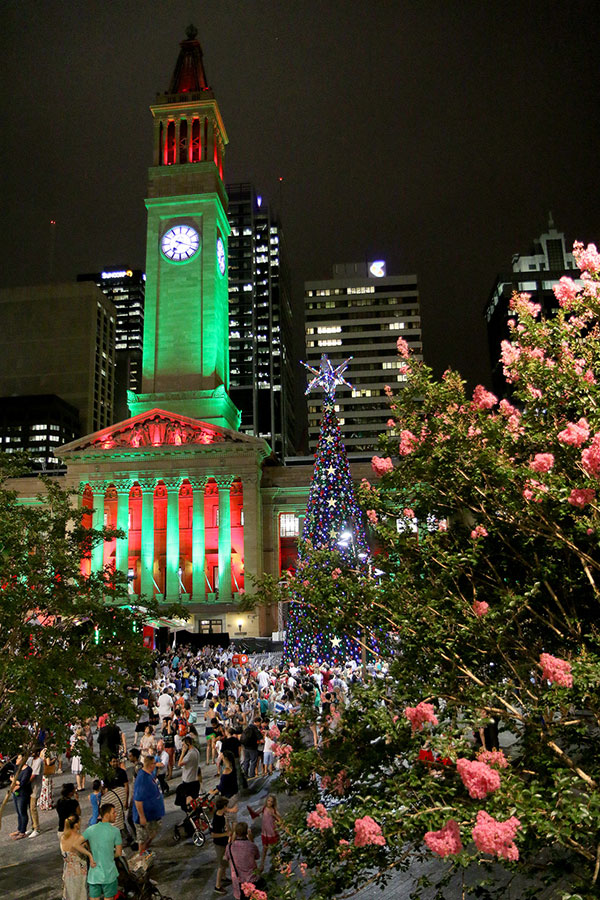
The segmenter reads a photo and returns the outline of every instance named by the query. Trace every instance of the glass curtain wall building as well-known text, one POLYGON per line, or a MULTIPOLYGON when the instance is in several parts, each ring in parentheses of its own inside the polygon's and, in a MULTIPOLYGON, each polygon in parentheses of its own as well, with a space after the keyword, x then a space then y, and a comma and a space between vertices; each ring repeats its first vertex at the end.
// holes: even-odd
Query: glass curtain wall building
MULTIPOLYGON (((335 264, 331 280, 305 282, 306 361, 318 370, 322 354, 327 354, 334 366, 349 356, 353 358, 345 376, 353 386, 353 391, 341 385, 335 399, 335 408, 349 458, 360 459, 372 456, 378 446, 378 435, 386 430, 386 423, 389 418, 389 403, 385 394, 385 386, 390 385, 395 391, 407 378, 397 370, 402 363, 395 344, 400 336, 407 341, 415 358, 422 359, 422 339, 419 294, 416 275, 387 275, 384 261, 379 260, 369 263, 335 264)), ((308 407, 310 452, 315 451, 320 429, 321 403, 311 395, 308 407)))
POLYGON ((293 378, 291 348, 291 296, 290 279, 281 226, 271 212, 268 205, 249 182, 226 185, 229 202, 228 217, 231 228, 229 240, 229 316, 230 396, 242 415, 240 431, 265 439, 280 459, 292 454, 295 426, 293 406, 293 378))

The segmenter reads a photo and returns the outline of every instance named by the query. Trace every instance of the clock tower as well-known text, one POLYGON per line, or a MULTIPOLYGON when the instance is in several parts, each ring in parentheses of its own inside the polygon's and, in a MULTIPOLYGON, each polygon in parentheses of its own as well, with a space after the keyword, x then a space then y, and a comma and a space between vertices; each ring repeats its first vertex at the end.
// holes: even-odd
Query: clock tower
POLYGON ((229 397, 229 351, 227 241, 230 229, 227 218, 227 198, 223 180, 223 160, 227 137, 217 102, 207 82, 196 28, 188 27, 167 93, 158 95, 156 104, 150 106, 154 121, 153 164, 149 170, 147 209, 148 213, 142 393, 128 395, 132 416, 157 408, 235 430, 239 429, 240 414, 229 397))

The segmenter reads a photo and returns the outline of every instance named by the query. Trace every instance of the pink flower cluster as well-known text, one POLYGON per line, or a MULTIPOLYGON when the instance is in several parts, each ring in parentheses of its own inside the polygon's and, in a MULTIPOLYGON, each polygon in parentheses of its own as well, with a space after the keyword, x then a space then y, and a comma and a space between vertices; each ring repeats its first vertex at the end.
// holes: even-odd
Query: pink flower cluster
POLYGON ((521 355, 521 350, 519 346, 504 339, 501 343, 501 357, 506 378, 511 383, 518 380, 518 375, 512 373, 511 370, 512 366, 518 361, 521 355))
POLYGON ((372 509, 366 511, 366 514, 369 521, 373 526, 377 525, 378 521, 378 517, 376 511, 372 509))
POLYGON ((405 429, 400 432, 400 441, 398 451, 401 456, 406 456, 413 452, 417 448, 418 441, 415 435, 409 430, 405 429))
POLYGON ((491 768, 486 763, 479 761, 471 761, 464 758, 457 759, 456 768, 464 784, 472 798, 481 799, 485 798, 488 794, 497 790, 500 786, 500 777, 497 771, 491 768))
POLYGON ((531 301, 531 295, 527 293, 514 293, 509 304, 510 308, 515 310, 520 316, 529 315, 535 318, 538 316, 541 310, 541 306, 531 301))
POLYGON ((279 744, 275 743, 273 746, 273 752, 279 762, 279 770, 286 770, 291 764, 292 747, 287 744, 279 744))
POLYGON ((405 359, 408 359, 410 355, 410 349, 408 344, 406 340, 401 337, 399 337, 397 341, 397 348, 399 355, 405 359))
POLYGON ((323 804, 319 803, 316 807, 316 810, 309 813, 307 817, 307 826, 321 830, 325 830, 333 826, 333 820, 329 817, 323 804))
POLYGON ((281 733, 280 730, 276 724, 275 724, 270 727, 267 733, 269 738, 274 741, 278 741, 281 733))
POLYGON ((485 763, 490 766, 503 769, 507 768, 509 764, 502 750, 487 750, 481 749, 478 754, 478 760, 485 763))
POLYGON ((600 477, 600 433, 596 433, 593 438, 590 446, 583 450, 581 460, 582 466, 588 475, 594 477, 600 477))
POLYGON ((573 687, 573 678, 571 670, 571 664, 566 660, 558 658, 543 652, 540 656, 540 665, 542 670, 543 677, 549 681, 561 686, 569 688, 573 687))
POLYGON ((339 839, 339 845, 340 857, 343 859, 350 855, 350 846, 348 841, 344 839, 339 839))
POLYGON ((380 827, 370 816, 367 815, 360 819, 356 819, 354 824, 355 834, 354 844, 358 847, 362 847, 370 845, 384 846, 387 843, 380 827))
POLYGON ((424 840, 429 849, 434 853, 441 857, 458 854, 463 850, 458 823, 454 819, 450 819, 439 831, 430 831, 425 834, 424 840))
POLYGON ((590 503, 595 499, 596 493, 594 489, 587 489, 573 489, 567 499, 569 503, 577 508, 582 509, 589 503, 590 503))
POLYGON ((413 519, 415 516, 414 510, 408 507, 403 509, 403 514, 406 518, 413 519))
POLYGON ((384 458, 374 456, 371 463, 373 471, 379 476, 383 475, 387 472, 393 469, 393 464, 391 458, 388 457, 384 458))
POLYGON ((529 464, 529 468, 534 471, 540 473, 547 473, 554 467, 554 457, 552 453, 537 453, 529 464))
POLYGON ((302 877, 306 877, 307 867, 308 869, 307 863, 303 862, 299 862, 299 870, 302 877))
POLYGON ((489 604, 485 601, 480 601, 474 600, 472 606, 472 608, 475 615, 480 618, 484 616, 488 613, 489 609, 489 604))
POLYGON ((350 785, 350 781, 348 777, 345 769, 342 769, 336 776, 331 783, 332 790, 340 797, 344 795, 350 785))
POLYGON ((575 242, 573 246, 573 255, 581 272, 586 271, 593 275, 600 273, 600 256, 594 243, 590 243, 585 249, 581 242, 575 242))
POLYGON ((339 568, 335 568, 332 572, 332 579, 337 580, 342 573, 341 569, 339 568))
POLYGON ((515 407, 508 401, 502 398, 499 405, 499 409, 502 414, 508 418, 514 416, 520 418, 521 414, 519 410, 515 407))
POLYGON ((473 394, 473 406, 477 409, 481 410, 490 409, 494 407, 498 401, 498 398, 492 393, 487 390, 480 384, 475 387, 473 394))
POLYGON ((477 525, 471 532, 471 538, 476 541, 480 537, 487 537, 488 535, 487 529, 482 525, 477 525))
POLYGON ((542 494, 548 492, 548 487, 544 484, 535 480, 528 480, 522 492, 523 497, 527 500, 532 500, 538 503, 542 503, 542 494))
POLYGON ((565 444, 575 446, 580 446, 586 442, 589 438, 590 430, 587 420, 582 418, 576 423, 568 423, 565 428, 557 436, 558 441, 565 444))
POLYGON ((267 900, 267 893, 263 891, 256 888, 256 885, 250 882, 246 882, 241 884, 241 889, 248 900, 267 900))
POLYGON ((406 706, 404 714, 411 724, 413 734, 418 731, 422 731, 424 724, 428 722, 435 726, 439 725, 435 713, 433 705, 425 702, 421 702, 415 707, 406 706))
POLYGON ((514 816, 503 822, 496 820, 483 810, 478 810, 477 821, 472 833, 473 839, 479 851, 514 861, 518 860, 519 856, 518 849, 514 843, 514 839, 518 828, 520 828, 520 821, 514 816))
POLYGON ((554 284, 553 289, 555 296, 558 301, 560 306, 568 310, 572 308, 573 303, 577 299, 578 289, 574 281, 570 278, 563 276, 558 283, 554 284))

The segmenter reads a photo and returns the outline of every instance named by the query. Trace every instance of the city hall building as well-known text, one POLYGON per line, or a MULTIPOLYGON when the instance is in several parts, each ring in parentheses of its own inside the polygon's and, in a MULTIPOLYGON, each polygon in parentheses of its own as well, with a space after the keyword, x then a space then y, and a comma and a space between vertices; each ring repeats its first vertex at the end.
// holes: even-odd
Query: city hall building
MULTIPOLYGON (((149 170, 147 206, 147 246, 141 391, 128 395, 130 417, 56 448, 55 455, 66 465, 65 486, 75 492, 89 526, 119 528, 126 536, 97 546, 85 564, 95 570, 110 566, 126 575, 131 598, 155 595, 167 602, 181 600, 188 611, 188 628, 195 631, 269 637, 281 627, 276 608, 241 613, 237 604, 244 590, 251 590, 249 575, 278 574, 294 563, 312 472, 311 462, 286 468, 277 462, 266 440, 240 431, 240 413, 229 395, 228 201, 223 178, 223 163, 228 139, 216 99, 205 77, 201 47, 191 27, 181 48, 169 89, 151 107, 153 119, 153 164, 149 170)), ((17 483, 22 502, 31 502, 41 483, 29 477, 17 483)))

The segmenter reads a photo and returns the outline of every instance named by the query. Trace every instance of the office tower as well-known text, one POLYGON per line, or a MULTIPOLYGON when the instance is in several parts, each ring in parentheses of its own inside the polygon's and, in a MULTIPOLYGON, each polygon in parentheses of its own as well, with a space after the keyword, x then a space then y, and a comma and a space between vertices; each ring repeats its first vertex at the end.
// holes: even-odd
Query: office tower
POLYGON ((128 418, 127 391, 137 392, 141 391, 141 376, 144 314, 145 274, 140 270, 133 270, 125 266, 106 267, 102 272, 77 275, 77 282, 94 282, 114 304, 116 311, 116 357, 114 403, 114 422, 128 418))
POLYGON ((512 260, 512 271, 499 273, 484 309, 492 371, 492 384, 494 392, 499 396, 504 396, 510 391, 503 373, 501 359, 501 342, 509 337, 508 321, 511 317, 510 300, 514 291, 529 293, 533 301, 540 304, 544 315, 552 315, 558 307, 552 288, 564 274, 572 278, 579 273, 572 253, 566 249, 565 235, 555 229, 553 220, 550 215, 547 231, 534 241, 529 255, 514 254, 512 260))
POLYGON ((230 396, 242 414, 241 431, 264 438, 281 459, 293 452, 295 425, 293 393, 293 366, 291 350, 291 298, 290 281, 281 226, 271 213, 268 205, 249 182, 227 185, 229 202, 228 217, 231 228, 229 251, 230 396))
POLYGON ((83 283, 0 289, 0 315, 3 327, 0 337, 0 397, 55 395, 77 410, 79 418, 79 434, 102 428, 113 421, 116 310, 112 303, 94 284, 83 283))
POLYGON ((32 471, 43 471, 49 474, 60 471, 64 471, 65 467, 53 453, 56 448, 71 441, 80 434, 79 414, 76 408, 55 395, 21 395, 23 396, 0 397, 0 451, 13 454, 25 451, 31 454, 32 471))
MULTIPOLYGON (((422 359, 422 342, 419 295, 416 275, 387 275, 385 262, 378 260, 373 262, 334 265, 332 279, 305 282, 306 362, 318 369, 321 355, 327 353, 333 365, 348 357, 353 357, 346 376, 353 389, 341 387, 336 396, 335 406, 349 458, 357 459, 374 453, 378 446, 378 435, 385 431, 390 412, 384 386, 390 385, 395 391, 407 377, 398 371, 400 364, 396 345, 398 337, 404 337, 416 359, 422 359)), ((320 404, 309 398, 308 412, 310 449, 314 452, 319 432, 320 404)))

